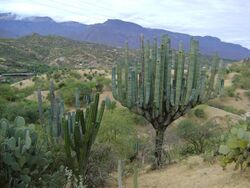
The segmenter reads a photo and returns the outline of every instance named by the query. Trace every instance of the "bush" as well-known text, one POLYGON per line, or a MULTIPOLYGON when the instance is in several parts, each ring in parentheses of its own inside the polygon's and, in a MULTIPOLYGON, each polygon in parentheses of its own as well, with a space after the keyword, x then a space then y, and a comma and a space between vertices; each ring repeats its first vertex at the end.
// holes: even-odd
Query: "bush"
POLYGON ((97 138, 97 142, 100 143, 106 143, 110 145, 111 145, 114 150, 119 156, 119 158, 128 158, 135 154, 134 145, 137 141, 137 137, 136 133, 135 124, 132 117, 131 118, 131 113, 126 109, 117 108, 112 111, 106 111, 104 114, 101 127, 100 128, 97 138))
POLYGON ((75 93, 77 87, 80 91, 80 100, 82 101, 84 96, 89 95, 92 93, 93 88, 95 88, 95 82, 86 82, 76 81, 72 79, 70 79, 65 81, 65 86, 60 90, 62 93, 65 103, 66 104, 70 106, 73 106, 75 103, 75 93))
POLYGON ((117 154, 112 147, 113 146, 108 144, 102 143, 98 143, 100 144, 95 144, 92 149, 88 163, 86 179, 86 184, 91 187, 104 187, 107 182, 108 177, 109 179, 109 175, 112 171, 116 170, 116 161, 118 161, 118 156, 117 154))
POLYGON ((2 117, 9 119, 14 119, 15 117, 20 115, 21 116, 25 118, 28 123, 37 123, 38 119, 39 119, 38 108, 37 103, 32 101, 27 101, 25 100, 21 102, 17 102, 9 103, 7 104, 5 109, 2 115, 2 117))
POLYGON ((8 84, 0 84, 0 97, 1 97, 6 100, 9 101, 13 102, 14 101, 17 99, 16 94, 17 93, 17 89, 13 88, 8 84))
POLYGON ((199 118, 205 118, 205 114, 204 110, 200 108, 196 108, 194 111, 195 116, 199 118))
POLYGON ((3 114, 4 114, 7 108, 8 103, 7 100, 0 96, 0 119, 3 118, 3 114))
POLYGON ((26 87, 23 89, 18 90, 17 94, 16 92, 16 97, 18 100, 22 100, 26 97, 34 93, 35 89, 36 90, 34 86, 29 86, 31 87, 26 87))
POLYGON ((105 101, 106 109, 112 111, 116 108, 116 102, 111 100, 108 96, 106 96, 105 101))
POLYGON ((242 109, 237 109, 232 106, 224 106, 223 110, 224 110, 228 112, 235 113, 233 114, 241 115, 246 113, 246 111, 242 109))
POLYGON ((235 87, 231 86, 230 87, 226 87, 225 89, 227 96, 232 97, 236 96, 235 95, 235 87))
POLYGON ((238 72, 239 74, 234 76, 233 81, 233 86, 237 88, 246 89, 250 89, 250 66, 246 64, 243 64, 239 65, 235 65, 232 67, 234 71, 238 72))
POLYGON ((249 90, 245 92, 245 96, 247 96, 249 100, 250 98, 250 90, 249 90))
POLYGON ((81 78, 81 74, 75 71, 70 71, 70 77, 74 78, 79 80, 81 78))
POLYGON ((209 141, 213 139, 212 138, 216 137, 215 130, 214 132, 215 125, 210 123, 209 124, 199 125, 198 125, 194 122, 190 120, 182 120, 177 127, 177 135, 187 143, 188 143, 188 147, 184 150, 187 150, 185 151, 191 154, 197 154, 204 153, 204 151, 210 146, 209 141))

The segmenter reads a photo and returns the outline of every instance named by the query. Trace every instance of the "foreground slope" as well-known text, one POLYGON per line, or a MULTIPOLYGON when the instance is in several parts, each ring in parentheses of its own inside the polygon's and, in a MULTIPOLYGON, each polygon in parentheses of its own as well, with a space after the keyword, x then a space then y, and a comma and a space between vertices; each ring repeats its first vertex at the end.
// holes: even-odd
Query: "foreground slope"
MULTIPOLYGON (((140 188, 208 188, 250 188, 250 169, 243 173, 239 171, 234 171, 232 165, 227 168, 226 170, 222 170, 222 167, 217 163, 211 165, 202 161, 203 159, 197 156, 193 156, 195 157, 190 157, 186 160, 182 161, 181 163, 169 165, 169 166, 161 170, 154 171, 148 172, 143 172, 139 175, 138 182, 140 188)), ((133 187, 133 177, 130 177, 125 180, 125 184, 127 188, 133 187)))

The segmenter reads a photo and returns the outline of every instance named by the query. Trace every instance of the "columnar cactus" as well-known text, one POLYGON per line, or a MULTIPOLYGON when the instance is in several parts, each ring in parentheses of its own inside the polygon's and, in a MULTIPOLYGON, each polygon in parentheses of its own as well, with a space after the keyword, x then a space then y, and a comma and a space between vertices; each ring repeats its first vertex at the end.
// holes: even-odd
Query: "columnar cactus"
POLYGON ((75 105, 76 109, 79 109, 80 107, 80 92, 79 88, 76 88, 75 95, 75 105))
POLYGON ((38 106, 39 115, 40 121, 40 123, 43 127, 44 125, 44 118, 42 104, 42 94, 40 89, 39 88, 37 92, 38 106))
POLYGON ((168 36, 164 36, 159 49, 157 46, 157 42, 155 38, 152 48, 148 41, 145 46, 143 36, 141 37, 141 52, 139 65, 128 60, 128 49, 126 44, 125 55, 126 53, 125 61, 121 63, 117 63, 112 70, 112 90, 114 98, 119 101, 123 106, 127 107, 133 112, 143 116, 150 122, 156 131, 155 152, 156 163, 159 167, 161 163, 162 147, 165 130, 172 122, 189 111, 193 107, 219 95, 223 86, 223 73, 218 65, 219 59, 217 55, 213 57, 213 64, 210 73, 208 73, 206 68, 202 66, 199 59, 198 42, 192 38, 189 54, 185 54, 181 43, 180 43, 178 53, 170 47, 170 40, 168 36))
MULTIPOLYGON (((61 97, 57 97, 55 94, 54 83, 51 79, 50 84, 50 106, 48 109, 49 113, 48 114, 48 124, 47 131, 50 135, 52 140, 57 138, 58 137, 63 135, 62 122, 62 121, 64 114, 64 103, 62 95, 59 96, 61 97)), ((39 95, 38 97, 38 103, 39 101, 39 95)))
POLYGON ((103 101, 98 112, 99 94, 96 94, 94 100, 87 108, 85 114, 82 109, 77 109, 74 121, 72 121, 72 114, 69 113, 67 119, 64 119, 64 141, 65 151, 69 161, 73 161, 72 150, 76 153, 77 165, 79 168, 79 173, 83 175, 86 173, 86 167, 91 147, 94 142, 99 129, 104 110, 105 106, 105 102, 103 101))

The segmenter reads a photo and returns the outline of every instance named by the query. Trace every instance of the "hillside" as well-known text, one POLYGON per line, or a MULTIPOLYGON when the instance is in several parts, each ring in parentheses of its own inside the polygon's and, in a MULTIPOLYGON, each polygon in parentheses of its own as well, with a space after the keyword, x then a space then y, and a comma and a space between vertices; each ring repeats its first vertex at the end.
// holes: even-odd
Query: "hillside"
POLYGON ((53 36, 43 36, 36 34, 27 36, 16 39, 0 39, 0 72, 9 71, 30 71, 39 69, 43 69, 48 66, 68 66, 72 67, 95 66, 95 67, 102 66, 110 66, 121 54, 121 50, 106 46, 87 42, 79 42, 61 37, 53 36))
MULTIPOLYGON (((75 68, 98 67, 103 67, 110 68, 114 62, 124 60, 124 50, 120 48, 116 48, 105 45, 94 43, 87 42, 77 41, 62 37, 56 36, 44 36, 37 34, 34 34, 15 39, 0 39, 0 72, 30 71, 41 72, 43 73, 50 70, 54 68, 61 68, 66 67, 75 68)), ((201 55, 201 62, 205 65, 211 63, 211 57, 206 55, 201 55)), ((139 51, 135 49, 130 49, 130 53, 129 56, 134 59, 139 51)), ((224 63, 231 63, 231 60, 224 59, 224 63)))
MULTIPOLYGON (((188 50, 188 48, 191 36, 187 34, 173 32, 161 29, 156 29, 146 28, 134 23, 124 21, 115 19, 110 19, 103 23, 90 25, 74 22, 56 22, 52 19, 48 17, 29 17, 21 19, 17 19, 17 16, 9 13, 2 13, 0 16, 0 37, 5 38, 14 38, 32 34, 33 33, 37 33, 41 35, 57 35, 80 41, 86 41, 104 44, 109 46, 122 47, 125 41, 129 42, 130 47, 137 48, 139 47, 139 35, 144 34, 146 38, 151 40, 155 37, 160 37, 164 34, 168 34, 171 39, 173 48, 177 48, 179 40, 183 41, 185 50, 188 50)), ((222 58, 239 60, 250 56, 250 50, 239 45, 238 44, 226 43, 215 37, 207 36, 194 36, 200 43, 200 50, 202 54, 209 55, 218 52, 222 58)))

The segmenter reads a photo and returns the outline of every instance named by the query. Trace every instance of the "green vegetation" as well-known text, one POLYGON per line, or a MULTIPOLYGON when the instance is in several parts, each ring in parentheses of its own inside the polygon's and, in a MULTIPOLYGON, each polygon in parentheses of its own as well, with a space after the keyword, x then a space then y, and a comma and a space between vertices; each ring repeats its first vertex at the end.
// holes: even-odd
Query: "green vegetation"
MULTIPOLYGON (((124 161, 124 176, 134 175, 134 186, 141 185, 137 180, 140 170, 150 163, 155 163, 159 165, 180 161, 194 155, 199 155, 207 162, 212 163, 219 159, 224 169, 229 163, 236 162, 236 168, 244 169, 250 165, 249 140, 249 126, 247 122, 241 122, 237 125, 231 125, 226 117, 211 118, 211 112, 206 113, 205 105, 198 105, 205 102, 210 105, 235 114, 243 115, 247 109, 238 109, 233 106, 214 100, 208 102, 209 99, 216 97, 220 94, 223 84, 223 72, 217 56, 213 57, 211 72, 206 71, 211 62, 198 55, 198 43, 192 39, 190 52, 186 54, 180 46, 179 52, 171 49, 169 38, 163 37, 162 47, 158 48, 156 42, 151 46, 142 42, 142 51, 125 49, 125 62, 120 62, 114 66, 113 71, 112 86, 109 77, 110 70, 103 71, 93 68, 100 65, 111 66, 113 60, 121 58, 121 50, 106 47, 101 45, 77 42, 53 36, 44 37, 37 35, 33 35, 17 39, 0 39, 0 70, 7 71, 6 67, 15 71, 38 70, 47 74, 37 75, 32 78, 32 82, 23 81, 18 84, 0 84, 0 185, 14 187, 106 187, 111 175, 116 174, 118 160, 124 161), (165 131, 172 121, 187 113, 184 119, 171 128, 167 137, 167 145, 163 141, 165 131), (119 101, 114 101, 108 97, 99 105, 99 93, 109 92, 112 87, 114 96, 119 101), (146 126, 151 123, 156 132, 156 139, 153 138, 152 129, 146 126), (139 64, 134 60, 139 56, 139 64), (228 133, 227 126, 232 128, 228 133), (120 103, 124 106, 129 108, 120 107, 120 103)), ((248 64, 236 64, 227 69, 227 73, 238 72, 233 79, 233 85, 225 88, 226 99, 230 97, 243 98, 238 89, 249 89, 248 79, 250 70, 248 64)), ((246 90, 245 95, 249 98, 250 92, 246 90)))
POLYGON ((201 108, 196 108, 194 111, 194 115, 199 118, 205 118, 205 113, 203 109, 201 108))
POLYGON ((245 92, 245 94, 248 98, 249 100, 250 98, 250 90, 249 90, 245 92))
POLYGON ((42 186, 53 186, 57 187, 58 183, 60 183, 60 175, 63 175, 62 168, 57 168, 57 171, 51 172, 53 164, 54 157, 52 153, 48 151, 45 145, 43 140, 41 140, 36 130, 35 129, 34 125, 26 125, 24 118, 17 116, 14 123, 10 124, 5 118, 0 121, 0 151, 1 149, 0 158, 0 164, 1 168, 0 173, 1 185, 5 187, 5 186, 14 187, 25 187, 29 186, 33 187, 42 186))
POLYGON ((247 112, 243 109, 236 109, 235 107, 231 106, 227 106, 217 102, 209 101, 208 104, 209 105, 214 107, 217 108, 221 109, 225 111, 239 115, 245 114, 247 112))
POLYGON ((107 111, 104 115, 102 125, 100 129, 99 133, 97 137, 97 142, 110 144, 114 150, 118 152, 118 156, 123 159, 126 158, 124 159, 131 157, 136 151, 134 150, 134 146, 137 141, 138 143, 137 137, 136 124, 132 114, 128 111, 128 110, 119 108, 112 111, 107 111))
POLYGON ((203 153, 211 148, 211 144, 213 148, 216 148, 216 143, 214 142, 219 134, 218 130, 216 130, 216 126, 212 123, 208 123, 201 125, 199 125, 195 122, 191 120, 184 120, 180 122, 180 123, 177 127, 176 132, 177 130, 177 135, 187 143, 187 147, 189 150, 185 151, 189 154, 199 154, 203 153))
POLYGON ((100 110, 98 113, 99 94, 97 94, 93 102, 87 109, 85 115, 82 110, 77 110, 75 117, 75 122, 70 122, 72 121, 72 117, 68 115, 67 119, 64 120, 64 145, 65 151, 70 164, 70 162, 78 161, 76 165, 72 164, 74 169, 79 169, 79 174, 85 176, 87 168, 87 164, 90 153, 91 147, 94 142, 99 129, 103 114, 105 105, 105 102, 103 101, 100 108, 100 110), (76 157, 72 156, 73 150, 76 154, 76 157))
POLYGON ((225 90, 227 96, 231 97, 235 97, 235 92, 236 88, 233 86, 229 86, 231 87, 226 87, 225 90))
MULTIPOLYGON (((54 131, 56 125, 56 134, 50 134, 51 138, 49 139, 47 129, 39 130, 33 125, 26 125, 24 118, 18 116, 11 126, 5 118, 0 121, 0 142, 1 149, 0 160, 0 164, 3 168, 0 173, 3 184, 10 185, 11 187, 15 187, 19 186, 24 187, 28 186, 35 187, 39 185, 46 186, 52 186, 55 180, 58 180, 59 185, 55 184, 54 186, 59 187, 65 183, 65 179, 63 175, 63 171, 65 166, 69 167, 73 170, 74 174, 84 182, 86 181, 87 165, 91 150, 92 144, 94 143, 101 121, 104 110, 105 102, 102 102, 99 113, 98 110, 99 94, 97 94, 94 100, 87 108, 85 113, 81 110, 77 110, 74 120, 68 113, 68 116, 60 115, 58 117, 54 107, 52 116, 60 119, 50 128, 54 131), (60 121, 64 121, 64 130, 63 128, 64 141, 62 138, 62 131, 60 130, 62 125, 58 124, 60 121), (54 180, 49 179, 57 176, 62 175, 61 179, 58 177, 54 180), (52 165, 58 165, 63 166, 59 169, 52 165)), ((52 105, 56 106, 55 103, 52 105)))
POLYGON ((224 168, 230 163, 234 162, 235 164, 235 169, 238 169, 240 166, 240 169, 244 169, 250 166, 250 128, 249 124, 246 123, 248 122, 244 122, 232 128, 229 133, 225 138, 225 144, 221 145, 219 149, 219 151, 222 155, 221 160, 221 164, 224 168))
POLYGON ((156 165, 159 167, 161 164, 162 148, 165 130, 172 122, 189 111, 193 107, 219 95, 222 87, 223 87, 223 77, 222 65, 219 65, 219 58, 214 55, 210 75, 207 79, 206 71, 202 66, 198 60, 198 42, 193 39, 191 41, 190 51, 188 55, 185 54, 182 46, 180 43, 179 51, 175 53, 170 46, 170 39, 165 35, 162 40, 161 47, 159 50, 155 39, 152 49, 149 43, 145 44, 142 36, 141 45, 140 63, 138 65, 128 58, 129 53, 127 44, 126 43, 125 56, 125 61, 119 63, 113 68, 112 77, 112 88, 113 96, 124 106, 128 108, 133 112, 144 116, 152 125, 156 131, 155 152, 156 165), (184 70, 187 65, 188 72, 186 75, 184 70), (185 57, 188 57, 189 61, 185 62, 185 57), (172 74, 172 67, 174 67, 174 74, 172 74))
POLYGON ((61 37, 55 36, 41 36, 37 34, 32 35, 16 39, 0 39, 0 72, 13 71, 49 72, 51 69, 55 69, 59 66, 60 68, 69 67, 74 67, 79 68, 86 67, 111 66, 112 62, 119 58, 121 54, 120 50, 108 46, 85 42, 79 42, 61 37))
POLYGON ((249 63, 243 63, 239 64, 234 64, 230 67, 230 71, 238 73, 238 74, 235 75, 233 79, 233 86, 236 88, 246 89, 250 89, 250 67, 249 63))

